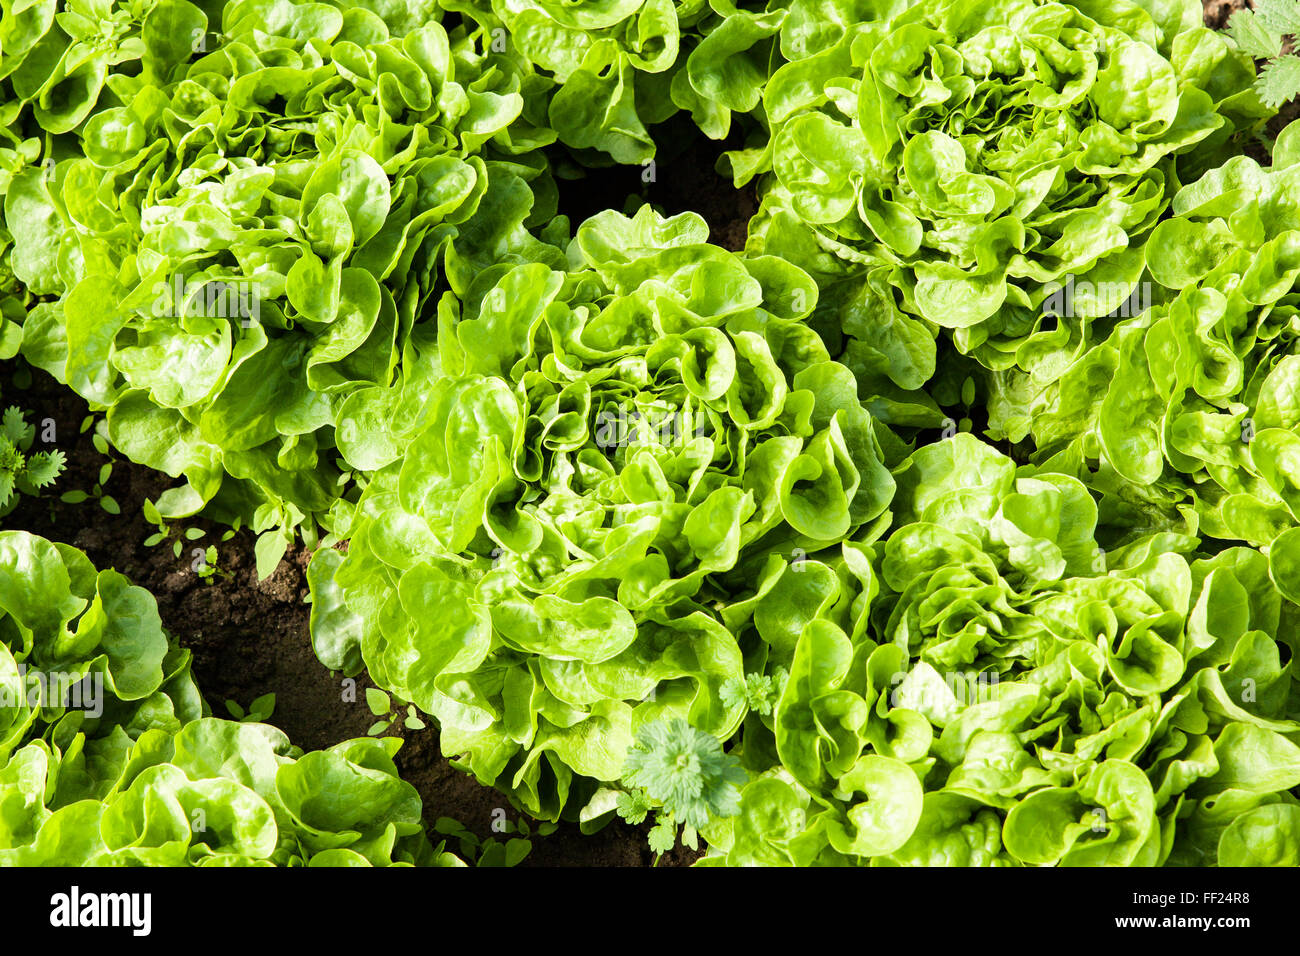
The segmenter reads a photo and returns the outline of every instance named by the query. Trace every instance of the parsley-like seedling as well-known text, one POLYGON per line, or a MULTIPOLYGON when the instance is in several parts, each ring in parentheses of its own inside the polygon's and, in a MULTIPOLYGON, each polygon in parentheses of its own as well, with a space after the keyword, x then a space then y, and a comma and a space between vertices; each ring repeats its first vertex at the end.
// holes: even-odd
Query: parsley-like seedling
POLYGON ((716 738, 691 726, 683 719, 656 720, 641 729, 625 763, 623 781, 635 789, 619 796, 617 811, 622 818, 634 824, 645 820, 651 809, 659 808, 648 841, 657 855, 666 852, 675 844, 677 824, 684 824, 683 843, 692 847, 697 845, 696 832, 712 819, 734 816, 739 810, 740 787, 748 780, 736 757, 725 753, 716 738))
POLYGON ((27 454, 35 438, 35 428, 26 422, 25 415, 18 407, 11 407, 4 411, 0 426, 0 514, 6 513, 16 505, 18 493, 34 495, 54 481, 64 469, 66 461, 64 454, 58 450, 27 454))
POLYGON ((1261 99, 1267 106, 1275 108, 1300 95, 1300 57, 1293 52, 1283 53, 1284 39, 1300 37, 1300 0, 1257 0, 1253 10, 1237 10, 1228 21, 1228 33, 1244 53, 1266 62, 1260 71, 1255 87, 1261 99))
POLYGON ((726 680, 720 689, 720 697, 727 706, 732 707, 743 705, 765 717, 772 712, 783 691, 788 675, 784 668, 777 667, 774 676, 760 673, 748 673, 743 679, 734 677, 726 680))

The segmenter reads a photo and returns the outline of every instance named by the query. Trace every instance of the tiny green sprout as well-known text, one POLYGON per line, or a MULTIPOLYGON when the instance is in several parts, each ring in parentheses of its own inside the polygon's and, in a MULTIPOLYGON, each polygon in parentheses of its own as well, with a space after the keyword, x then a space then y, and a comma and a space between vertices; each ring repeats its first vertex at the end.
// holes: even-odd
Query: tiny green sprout
MULTIPOLYGON (((518 865, 531 852, 532 846, 527 825, 521 823, 517 828, 507 827, 504 833, 519 832, 523 838, 516 837, 502 842, 493 837, 483 838, 474 833, 458 820, 446 816, 437 818, 433 826, 434 832, 448 840, 455 840, 458 844, 459 856, 478 867, 512 867, 518 865)), ((553 827, 544 833, 554 832, 553 827)), ((539 834, 543 833, 543 828, 539 827, 539 834)))
POLYGON ((236 701, 228 698, 224 703, 228 712, 235 720, 245 723, 262 723, 269 719, 274 713, 276 697, 275 693, 269 693, 260 696, 253 700, 247 709, 243 707, 236 701))
POLYGON ((366 733, 370 736, 379 736, 389 731, 399 716, 400 704, 396 704, 391 696, 382 690, 369 686, 365 691, 366 703, 371 713, 381 719, 372 724, 366 733))
POLYGON ((393 707, 390 695, 380 689, 368 686, 365 690, 366 703, 373 715, 381 717, 388 715, 393 707))
MULTIPOLYGON (((64 493, 59 497, 63 503, 77 505, 93 498, 104 512, 116 516, 121 515, 121 507, 114 497, 105 493, 104 486, 112 476, 114 463, 110 461, 103 464, 99 469, 96 481, 89 492, 79 490, 64 493)), ((103 421, 96 424, 96 432, 92 437, 92 441, 97 451, 105 455, 109 455, 109 446, 103 432, 103 421)), ((88 419, 82 423, 83 434, 87 427, 88 419)))
POLYGON ((195 572, 206 584, 211 584, 217 575, 223 573, 218 566, 218 553, 215 546, 209 545, 201 554, 201 559, 196 562, 195 572))
POLYGON ((251 702, 247 719, 257 722, 262 722, 270 718, 274 711, 277 696, 272 692, 260 696, 251 702))
POLYGON ((403 722, 405 728, 412 731, 425 729, 427 725, 418 715, 415 705, 408 705, 407 714, 403 722))
POLYGON ((281 529, 267 530, 258 536, 255 546, 256 571, 259 580, 266 580, 275 572, 287 550, 289 541, 285 532, 281 529))
POLYGON ((968 407, 974 405, 976 398, 976 386, 974 380, 969 376, 964 379, 962 386, 961 395, 962 403, 968 407))

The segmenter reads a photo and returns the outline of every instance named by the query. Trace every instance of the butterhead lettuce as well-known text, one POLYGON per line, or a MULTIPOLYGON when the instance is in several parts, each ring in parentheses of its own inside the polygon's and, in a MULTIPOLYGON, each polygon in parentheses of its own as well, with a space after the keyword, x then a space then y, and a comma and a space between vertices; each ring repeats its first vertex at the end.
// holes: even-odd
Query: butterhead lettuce
POLYGON ((487 783, 500 782, 535 815, 557 816, 580 781, 615 781, 637 728, 658 717, 681 717, 721 739, 735 731, 742 711, 719 696, 723 683, 743 676, 741 648, 718 612, 752 567, 824 548, 884 514, 894 486, 886 461, 901 445, 861 406, 849 370, 832 361, 805 319, 816 292, 805 273, 775 258, 742 258, 707 244, 705 222, 691 214, 664 219, 645 207, 632 219, 609 211, 585 222, 568 249, 567 269, 534 262, 511 266, 476 296, 444 299, 438 341, 438 375, 418 382, 423 405, 398 416, 405 450, 378 470, 362 497, 346 555, 321 550, 313 561, 313 639, 328 666, 354 668, 363 662, 377 682, 438 718, 443 749, 487 783))
POLYGON ((807 581, 769 588, 753 617, 770 663, 786 665, 790 675, 771 715, 748 714, 738 752, 751 775, 737 815, 704 834, 714 847, 708 863, 783 865, 1227 865, 1286 858, 1293 809, 1300 762, 1292 693, 1297 607, 1283 597, 1295 581, 1276 559, 1244 546, 1202 554, 1194 537, 1154 533, 1108 553, 1095 543, 1096 504, 1084 485, 1072 476, 1032 472, 966 434, 919 448, 898 471, 894 529, 873 541, 849 542, 787 578, 816 569, 807 581), (815 586, 816 602, 796 597, 815 586), (793 639, 787 621, 803 620, 793 639))

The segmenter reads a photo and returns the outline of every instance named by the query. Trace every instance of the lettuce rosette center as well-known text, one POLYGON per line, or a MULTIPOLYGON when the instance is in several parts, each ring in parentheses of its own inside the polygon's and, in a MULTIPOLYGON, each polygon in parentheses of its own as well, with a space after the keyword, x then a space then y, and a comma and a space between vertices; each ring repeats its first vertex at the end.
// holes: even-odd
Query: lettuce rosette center
MULTIPOLYGON (((1268 115, 1251 90, 1251 64, 1211 30, 1187 25, 1173 11, 1152 13, 1126 3, 1122 12, 1100 5, 1008 0, 991 8, 973 0, 924 0, 894 5, 775 70, 764 96, 772 137, 762 156, 731 154, 739 177, 766 170, 763 207, 751 228, 751 246, 801 263, 827 282, 859 284, 874 272, 888 277, 901 294, 904 312, 949 335, 957 348, 994 370, 1015 364, 1019 350, 1077 348, 1083 324, 1122 308, 1142 275, 1142 246, 1182 181, 1208 167, 1231 135, 1268 115), (1064 286, 1076 291, 1067 310, 1054 302, 1064 286), (1215 70, 1216 83, 1195 82, 1215 70)), ((833 296, 826 302, 849 332, 852 311, 833 296)), ((867 341, 900 338, 877 330, 859 336, 867 341)))
POLYGON ((716 613, 744 568, 778 553, 786 560, 824 548, 884 513, 893 489, 876 429, 846 368, 830 360, 817 335, 801 321, 816 299, 807 275, 775 259, 745 259, 706 244, 704 222, 692 214, 663 220, 646 208, 632 219, 608 212, 586 222, 570 247, 568 272, 535 262, 497 271, 457 316, 453 298, 445 299, 438 344, 440 374, 419 381, 420 408, 399 426, 412 435, 403 455, 378 471, 361 500, 348 556, 318 556, 320 575, 331 575, 346 609, 314 617, 317 646, 328 660, 364 662, 378 681, 440 719, 444 748, 489 782, 508 770, 511 785, 537 812, 558 813, 573 775, 614 781, 636 728, 657 717, 680 717, 723 739, 737 727, 741 710, 718 697, 722 683, 743 676, 741 648, 716 613), (333 643, 349 614, 363 616, 352 639, 333 643), (544 752, 553 778, 540 777, 544 752))

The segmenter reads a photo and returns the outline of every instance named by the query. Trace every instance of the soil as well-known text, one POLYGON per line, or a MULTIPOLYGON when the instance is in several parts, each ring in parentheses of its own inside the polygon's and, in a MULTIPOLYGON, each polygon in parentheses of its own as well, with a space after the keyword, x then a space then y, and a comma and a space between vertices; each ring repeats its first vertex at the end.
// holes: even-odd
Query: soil
POLYGON ((582 179, 560 182, 560 210, 575 226, 593 213, 610 208, 628 212, 630 202, 647 202, 666 215, 693 211, 704 217, 710 228, 709 241, 731 251, 740 251, 745 245, 748 223, 759 207, 754 183, 737 190, 730 177, 717 170, 722 153, 743 146, 738 132, 719 142, 697 134, 691 136, 681 124, 689 122, 681 114, 653 131, 660 146, 653 166, 609 166, 584 169, 582 179))
POLYGON ((1245 0, 1203 0, 1203 12, 1205 25, 1213 29, 1224 29, 1231 14, 1237 10, 1252 8, 1253 4, 1245 0))

